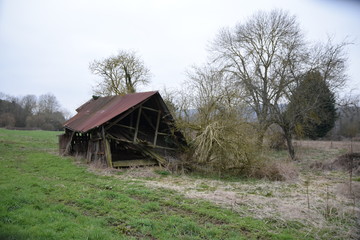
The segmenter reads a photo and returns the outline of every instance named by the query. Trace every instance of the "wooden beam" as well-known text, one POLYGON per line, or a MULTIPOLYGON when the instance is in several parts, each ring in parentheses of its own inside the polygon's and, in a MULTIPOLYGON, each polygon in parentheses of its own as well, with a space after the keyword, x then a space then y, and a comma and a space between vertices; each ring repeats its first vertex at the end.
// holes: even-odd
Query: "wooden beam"
POLYGON ((142 108, 148 110, 156 112, 160 111, 157 109, 155 109, 143 106, 142 108))
POLYGON ((133 143, 133 141, 131 141, 124 139, 119 138, 114 136, 110 134, 109 133, 108 137, 114 139, 116 141, 124 142, 129 143, 133 143))
POLYGON ((168 136, 172 136, 172 134, 166 133, 158 132, 158 135, 168 136))
POLYGON ((112 160, 111 149, 110 144, 107 138, 106 137, 104 126, 103 125, 102 129, 103 145, 104 143, 105 156, 107 163, 108 167, 113 167, 112 164, 112 160))
POLYGON ((113 167, 112 161, 112 157, 110 144, 107 138, 105 138, 105 156, 107 161, 108 167, 111 167, 109 168, 113 167))
POLYGON ((145 154, 151 158, 157 160, 159 164, 164 165, 167 163, 166 159, 164 157, 157 153, 147 147, 143 146, 139 144, 136 145, 136 146, 140 151, 145 153, 145 154))
POLYGON ((89 140, 88 142, 87 155, 86 154, 87 163, 90 163, 91 161, 92 155, 92 151, 93 145, 92 141, 89 140))
POLYGON ((142 114, 152 128, 155 130, 156 128, 152 123, 150 118, 149 118, 145 112, 144 110, 142 113, 142 114))
POLYGON ((133 160, 122 160, 113 162, 113 167, 124 167, 139 166, 143 166, 156 165, 159 163, 155 160, 145 159, 135 159, 133 160))
POLYGON ((108 126, 107 125, 106 130, 110 129, 113 126, 119 122, 130 114, 134 112, 137 108, 141 107, 143 105, 140 105, 134 108, 130 108, 132 109, 127 110, 127 112, 123 114, 121 114, 121 116, 113 122, 112 123, 110 122, 108 126))
POLYGON ((70 153, 70 149, 72 144, 73 137, 75 133, 75 131, 73 131, 67 144, 65 149, 63 153, 64 156, 69 154, 70 153))
POLYGON ((156 146, 157 139, 159 126, 161 114, 161 113, 160 109, 158 112, 156 126, 154 140, 153 145, 156 146))
MULTIPOLYGON (((145 146, 147 146, 153 148, 163 149, 170 150, 176 150, 178 149, 174 148, 159 146, 155 146, 151 145, 151 143, 146 141, 145 143, 145 141, 141 143, 134 143, 137 145, 141 144, 145 146)), ((119 138, 109 134, 108 137, 120 142, 130 143, 135 144, 133 143, 135 142, 131 141, 124 139, 119 138)))
POLYGON ((117 126, 130 129, 132 130, 136 129, 134 127, 128 126, 121 124, 114 124, 117 126))
POLYGON ((162 149, 171 150, 175 151, 178 149, 174 148, 167 147, 157 146, 153 146, 153 148, 162 149))
POLYGON ((136 141, 138 133, 140 120, 142 108, 142 106, 140 105, 138 114, 137 119, 135 130, 134 136, 133 143, 136 143, 136 141))

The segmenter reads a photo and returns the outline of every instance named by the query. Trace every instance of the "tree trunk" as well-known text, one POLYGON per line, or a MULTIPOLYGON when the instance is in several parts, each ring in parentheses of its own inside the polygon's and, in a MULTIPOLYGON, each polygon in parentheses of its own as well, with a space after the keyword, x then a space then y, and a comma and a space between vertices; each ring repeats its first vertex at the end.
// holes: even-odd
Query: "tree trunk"
POLYGON ((259 123, 259 126, 257 128, 257 137, 256 142, 257 140, 257 146, 260 148, 264 147, 263 146, 263 145, 265 134, 269 126, 265 124, 261 123, 259 123))
POLYGON ((257 140, 256 138, 257 144, 257 146, 260 148, 264 147, 263 146, 263 142, 265 133, 262 131, 258 131, 257 140))
POLYGON ((292 134, 288 132, 285 132, 284 136, 287 144, 288 152, 292 160, 295 160, 295 152, 294 147, 292 141, 292 134))

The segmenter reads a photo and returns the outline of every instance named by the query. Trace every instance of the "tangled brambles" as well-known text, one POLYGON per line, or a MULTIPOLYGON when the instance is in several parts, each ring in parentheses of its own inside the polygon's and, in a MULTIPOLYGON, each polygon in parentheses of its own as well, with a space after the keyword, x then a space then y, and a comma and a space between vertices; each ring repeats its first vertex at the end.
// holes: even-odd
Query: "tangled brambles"
POLYGON ((210 123, 202 129, 194 140, 194 163, 200 165, 206 165, 208 170, 214 172, 240 174, 238 173, 246 174, 253 165, 256 158, 256 148, 253 139, 249 135, 244 126, 240 123, 234 123, 233 121, 215 121, 210 123))

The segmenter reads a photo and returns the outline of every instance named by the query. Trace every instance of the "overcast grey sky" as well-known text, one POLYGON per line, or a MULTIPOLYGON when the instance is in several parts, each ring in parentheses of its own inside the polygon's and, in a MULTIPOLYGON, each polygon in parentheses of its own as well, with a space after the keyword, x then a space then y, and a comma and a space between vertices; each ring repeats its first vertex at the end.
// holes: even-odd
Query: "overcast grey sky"
POLYGON ((186 79, 185 71, 193 64, 201 64, 206 61, 208 45, 222 27, 232 27, 237 23, 242 22, 258 10, 284 9, 297 16, 301 27, 309 41, 325 41, 328 35, 334 35, 337 42, 347 38, 355 43, 349 47, 349 88, 358 88, 360 80, 360 2, 355 0, 210 0, 81 0, 0 0, 0 92, 15 96, 23 96, 27 94, 39 95, 50 92, 55 95, 63 107, 74 113, 74 109, 90 98, 92 94, 92 87, 98 77, 91 74, 88 68, 89 63, 95 59, 99 60, 114 54, 119 50, 136 50, 153 74, 152 83, 141 90, 161 90, 165 87, 170 89, 179 88, 181 83, 186 79))

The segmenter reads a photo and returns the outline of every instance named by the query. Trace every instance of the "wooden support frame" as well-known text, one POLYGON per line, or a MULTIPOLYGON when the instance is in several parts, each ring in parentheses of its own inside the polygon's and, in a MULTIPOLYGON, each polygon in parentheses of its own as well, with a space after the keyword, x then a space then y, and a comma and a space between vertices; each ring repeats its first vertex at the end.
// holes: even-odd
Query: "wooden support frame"
POLYGON ((116 167, 127 167, 132 166, 130 167, 141 166, 149 166, 158 165, 158 162, 156 160, 150 159, 135 159, 133 160, 123 160, 115 162, 114 162, 113 166, 116 167))
POLYGON ((153 144, 155 146, 156 146, 158 133, 160 122, 161 115, 161 111, 159 110, 158 110, 157 120, 156 124, 155 133, 153 144))
POLYGON ((112 157, 110 144, 107 138, 104 139, 105 147, 105 156, 107 161, 108 167, 112 168, 113 166, 112 157))
POLYGON ((119 138, 110 134, 109 133, 108 137, 116 141, 129 143, 133 143, 133 141, 131 141, 124 139, 119 138))
POLYGON ((111 149, 110 144, 107 138, 106 139, 105 129, 103 125, 102 130, 102 138, 103 138, 102 140, 104 145, 105 155, 108 167, 112 168, 113 167, 112 164, 112 160, 111 149))
MULTIPOLYGON (((155 146, 153 145, 149 142, 143 142, 143 145, 146 146, 153 148, 160 149, 172 150, 174 151, 177 149, 175 148, 165 147, 159 146, 155 146)), ((109 133, 108 137, 116 141, 128 143, 133 143, 133 141, 131 141, 119 138, 110 134, 109 133)))
POLYGON ((135 130, 135 128, 130 126, 128 126, 121 124, 114 124, 117 126, 125 128, 132 130, 135 130))
POLYGON ((142 104, 136 107, 134 107, 128 110, 128 112, 127 112, 123 115, 117 119, 113 122, 110 122, 108 126, 107 125, 106 130, 110 129, 113 126, 119 122, 130 114, 134 112, 134 111, 142 106, 142 104))
POLYGON ((93 144, 91 140, 89 138, 87 152, 86 157, 87 163, 90 163, 92 158, 92 146, 93 148, 92 144, 93 144))
POLYGON ((143 106, 142 107, 142 108, 148 110, 156 112, 160 111, 159 110, 147 107, 143 106))
POLYGON ((168 136, 172 136, 172 134, 166 133, 158 132, 158 135, 168 136))
POLYGON ((73 138, 75 134, 75 131, 73 131, 67 144, 65 149, 63 153, 64 156, 69 154, 70 153, 70 149, 72 144, 73 138))
POLYGON ((141 116, 142 109, 142 105, 140 105, 138 112, 137 120, 135 128, 134 138, 133 139, 133 143, 136 143, 138 133, 139 129, 140 118, 141 116))
MULTIPOLYGON (((151 121, 151 120, 147 114, 146 115, 145 111, 142 111, 142 114, 149 124, 154 130, 156 130, 156 126, 154 126, 152 122, 151 121)), ((143 109, 145 109, 144 106, 143 109)))
MULTIPOLYGON (((182 135, 175 127, 174 120, 161 96, 157 93, 139 102, 131 101, 127 104, 123 105, 120 101, 119 109, 114 109, 110 106, 113 115, 109 114, 103 118, 95 119, 99 123, 94 127, 90 128, 87 132, 76 132, 65 126, 65 130, 67 135, 61 143, 61 151, 65 150, 72 155, 78 155, 83 154, 86 158, 88 162, 95 161, 100 163, 109 167, 136 166, 142 166, 156 164, 166 166, 169 160, 168 155, 176 155, 179 150, 178 145, 178 138, 182 139, 182 135)), ((96 103, 93 109, 88 108, 94 112, 99 110, 96 103)), ((84 119, 92 119, 92 116, 85 116, 84 119)), ((104 110, 108 109, 108 105, 104 106, 104 110)))

